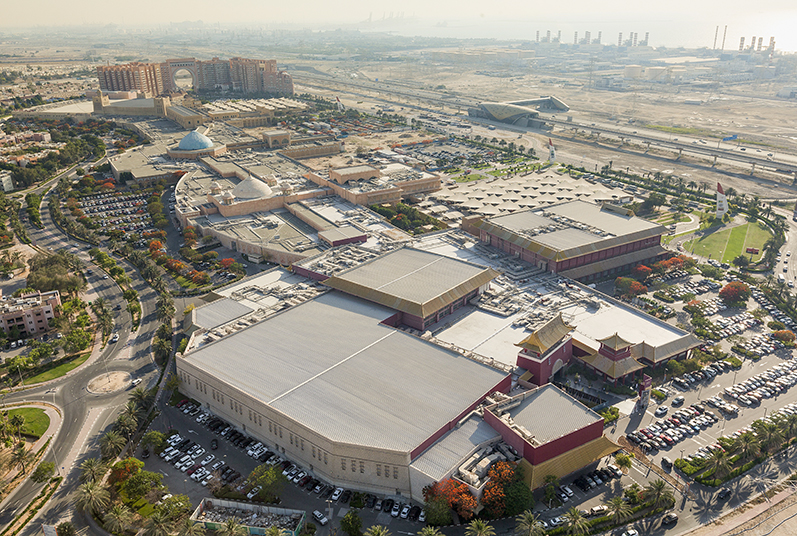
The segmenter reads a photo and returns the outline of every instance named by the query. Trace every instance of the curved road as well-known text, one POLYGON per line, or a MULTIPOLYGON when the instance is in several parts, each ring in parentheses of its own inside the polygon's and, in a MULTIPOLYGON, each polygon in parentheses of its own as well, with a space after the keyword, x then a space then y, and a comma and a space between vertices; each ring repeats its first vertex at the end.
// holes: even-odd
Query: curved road
MULTIPOLYGON (((117 343, 106 346, 96 359, 92 359, 70 375, 33 388, 10 394, 4 399, 8 403, 37 400, 53 403, 61 410, 63 424, 51 444, 51 448, 42 460, 56 462, 59 473, 66 478, 49 503, 26 528, 21 534, 39 533, 41 523, 54 524, 70 518, 78 529, 86 527, 82 517, 74 516, 75 509, 72 495, 79 484, 79 465, 85 458, 99 456, 98 438, 105 433, 128 398, 130 388, 104 395, 96 395, 87 391, 86 386, 91 379, 108 372, 121 371, 128 373, 133 378, 142 378, 144 387, 152 387, 158 379, 158 370, 151 357, 150 342, 158 325, 154 314, 156 294, 129 263, 117 258, 117 263, 124 268, 139 296, 142 306, 142 321, 137 333, 131 333, 131 319, 120 289, 111 278, 103 279, 103 273, 98 267, 88 279, 87 301, 101 296, 115 313, 115 328, 120 337, 117 343)), ((50 193, 43 198, 41 214, 44 230, 28 227, 29 236, 39 249, 57 251, 78 244, 73 251, 90 267, 90 260, 83 244, 68 237, 55 226, 47 208, 50 193)), ((4 528, 40 492, 41 486, 27 479, 0 506, 0 529, 4 528)), ((37 189, 37 193, 47 190, 48 186, 37 189)))

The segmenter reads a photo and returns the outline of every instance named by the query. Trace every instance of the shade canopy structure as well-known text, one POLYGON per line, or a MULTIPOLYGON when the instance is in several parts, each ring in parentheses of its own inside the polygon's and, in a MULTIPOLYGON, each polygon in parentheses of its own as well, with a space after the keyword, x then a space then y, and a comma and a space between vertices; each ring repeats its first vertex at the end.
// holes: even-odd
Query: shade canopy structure
POLYGON ((466 202, 461 204, 461 207, 469 210, 474 211, 483 207, 485 205, 479 201, 474 199, 471 199, 466 202))
POLYGON ((469 197, 463 193, 457 193, 455 194, 450 196, 446 199, 449 203, 456 204, 463 203, 469 200, 469 197))
POLYGON ((476 211, 480 214, 489 216, 496 215, 500 214, 501 211, 496 208, 497 207, 490 206, 486 206, 479 209, 476 211))

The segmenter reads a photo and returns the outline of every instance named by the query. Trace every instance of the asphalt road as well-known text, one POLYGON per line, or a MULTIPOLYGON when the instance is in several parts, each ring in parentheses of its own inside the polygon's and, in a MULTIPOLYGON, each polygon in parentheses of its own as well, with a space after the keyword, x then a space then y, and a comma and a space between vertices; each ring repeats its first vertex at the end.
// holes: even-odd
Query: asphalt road
MULTIPOLYGON (((98 438, 109 429, 120 408, 127 401, 129 389, 105 395, 96 395, 87 391, 86 386, 90 380, 107 372, 120 371, 128 373, 133 378, 144 378, 143 386, 152 387, 157 380, 158 371, 150 355, 150 342, 158 325, 154 315, 156 294, 126 261, 117 260, 131 278, 142 305, 142 322, 137 332, 131 335, 131 319, 119 288, 112 279, 103 279, 101 270, 94 267, 94 274, 88 278, 89 292, 101 296, 112 310, 118 303, 122 309, 116 312, 115 329, 120 335, 119 343, 107 345, 96 361, 65 378, 59 379, 44 385, 8 395, 4 401, 8 403, 37 400, 53 403, 60 408, 63 416, 63 424, 52 443, 52 448, 43 460, 56 462, 60 474, 66 477, 47 507, 40 512, 35 523, 30 523, 21 534, 32 534, 40 532, 40 523, 54 523, 71 518, 78 528, 86 527, 83 519, 75 514, 73 494, 79 484, 79 465, 85 458, 99 456, 98 438)), ((48 196, 44 197, 41 213, 45 228, 41 230, 28 226, 29 236, 39 249, 56 251, 68 247, 70 243, 84 244, 68 238, 53 224, 47 207, 48 196)), ((38 492, 42 486, 27 480, 8 497, 0 512, 0 527, 5 527, 38 492)), ((88 253, 83 249, 73 250, 90 267, 88 253)))

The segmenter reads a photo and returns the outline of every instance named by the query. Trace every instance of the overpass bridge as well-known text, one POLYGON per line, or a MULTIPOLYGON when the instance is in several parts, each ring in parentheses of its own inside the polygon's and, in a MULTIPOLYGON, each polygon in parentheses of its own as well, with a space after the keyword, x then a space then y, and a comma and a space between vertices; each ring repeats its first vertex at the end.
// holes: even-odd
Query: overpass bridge
POLYGON ((625 140, 637 140, 649 146, 654 146, 676 151, 681 154, 685 151, 690 153, 713 158, 715 164, 719 158, 751 165, 752 173, 758 167, 779 172, 797 175, 797 162, 792 162, 781 159, 760 157, 720 148, 711 147, 706 144, 670 140, 639 132, 631 133, 623 130, 607 128, 603 126, 590 125, 552 118, 539 118, 545 122, 566 130, 581 130, 599 135, 604 134, 625 140))

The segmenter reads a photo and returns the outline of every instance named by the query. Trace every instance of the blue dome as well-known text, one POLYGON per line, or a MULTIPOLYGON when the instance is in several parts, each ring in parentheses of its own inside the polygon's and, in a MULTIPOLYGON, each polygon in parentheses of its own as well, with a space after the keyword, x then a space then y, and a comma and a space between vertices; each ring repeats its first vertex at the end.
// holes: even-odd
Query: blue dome
POLYGON ((186 151, 194 151, 213 148, 213 144, 212 140, 203 134, 197 131, 193 131, 188 134, 179 142, 178 149, 186 151))

